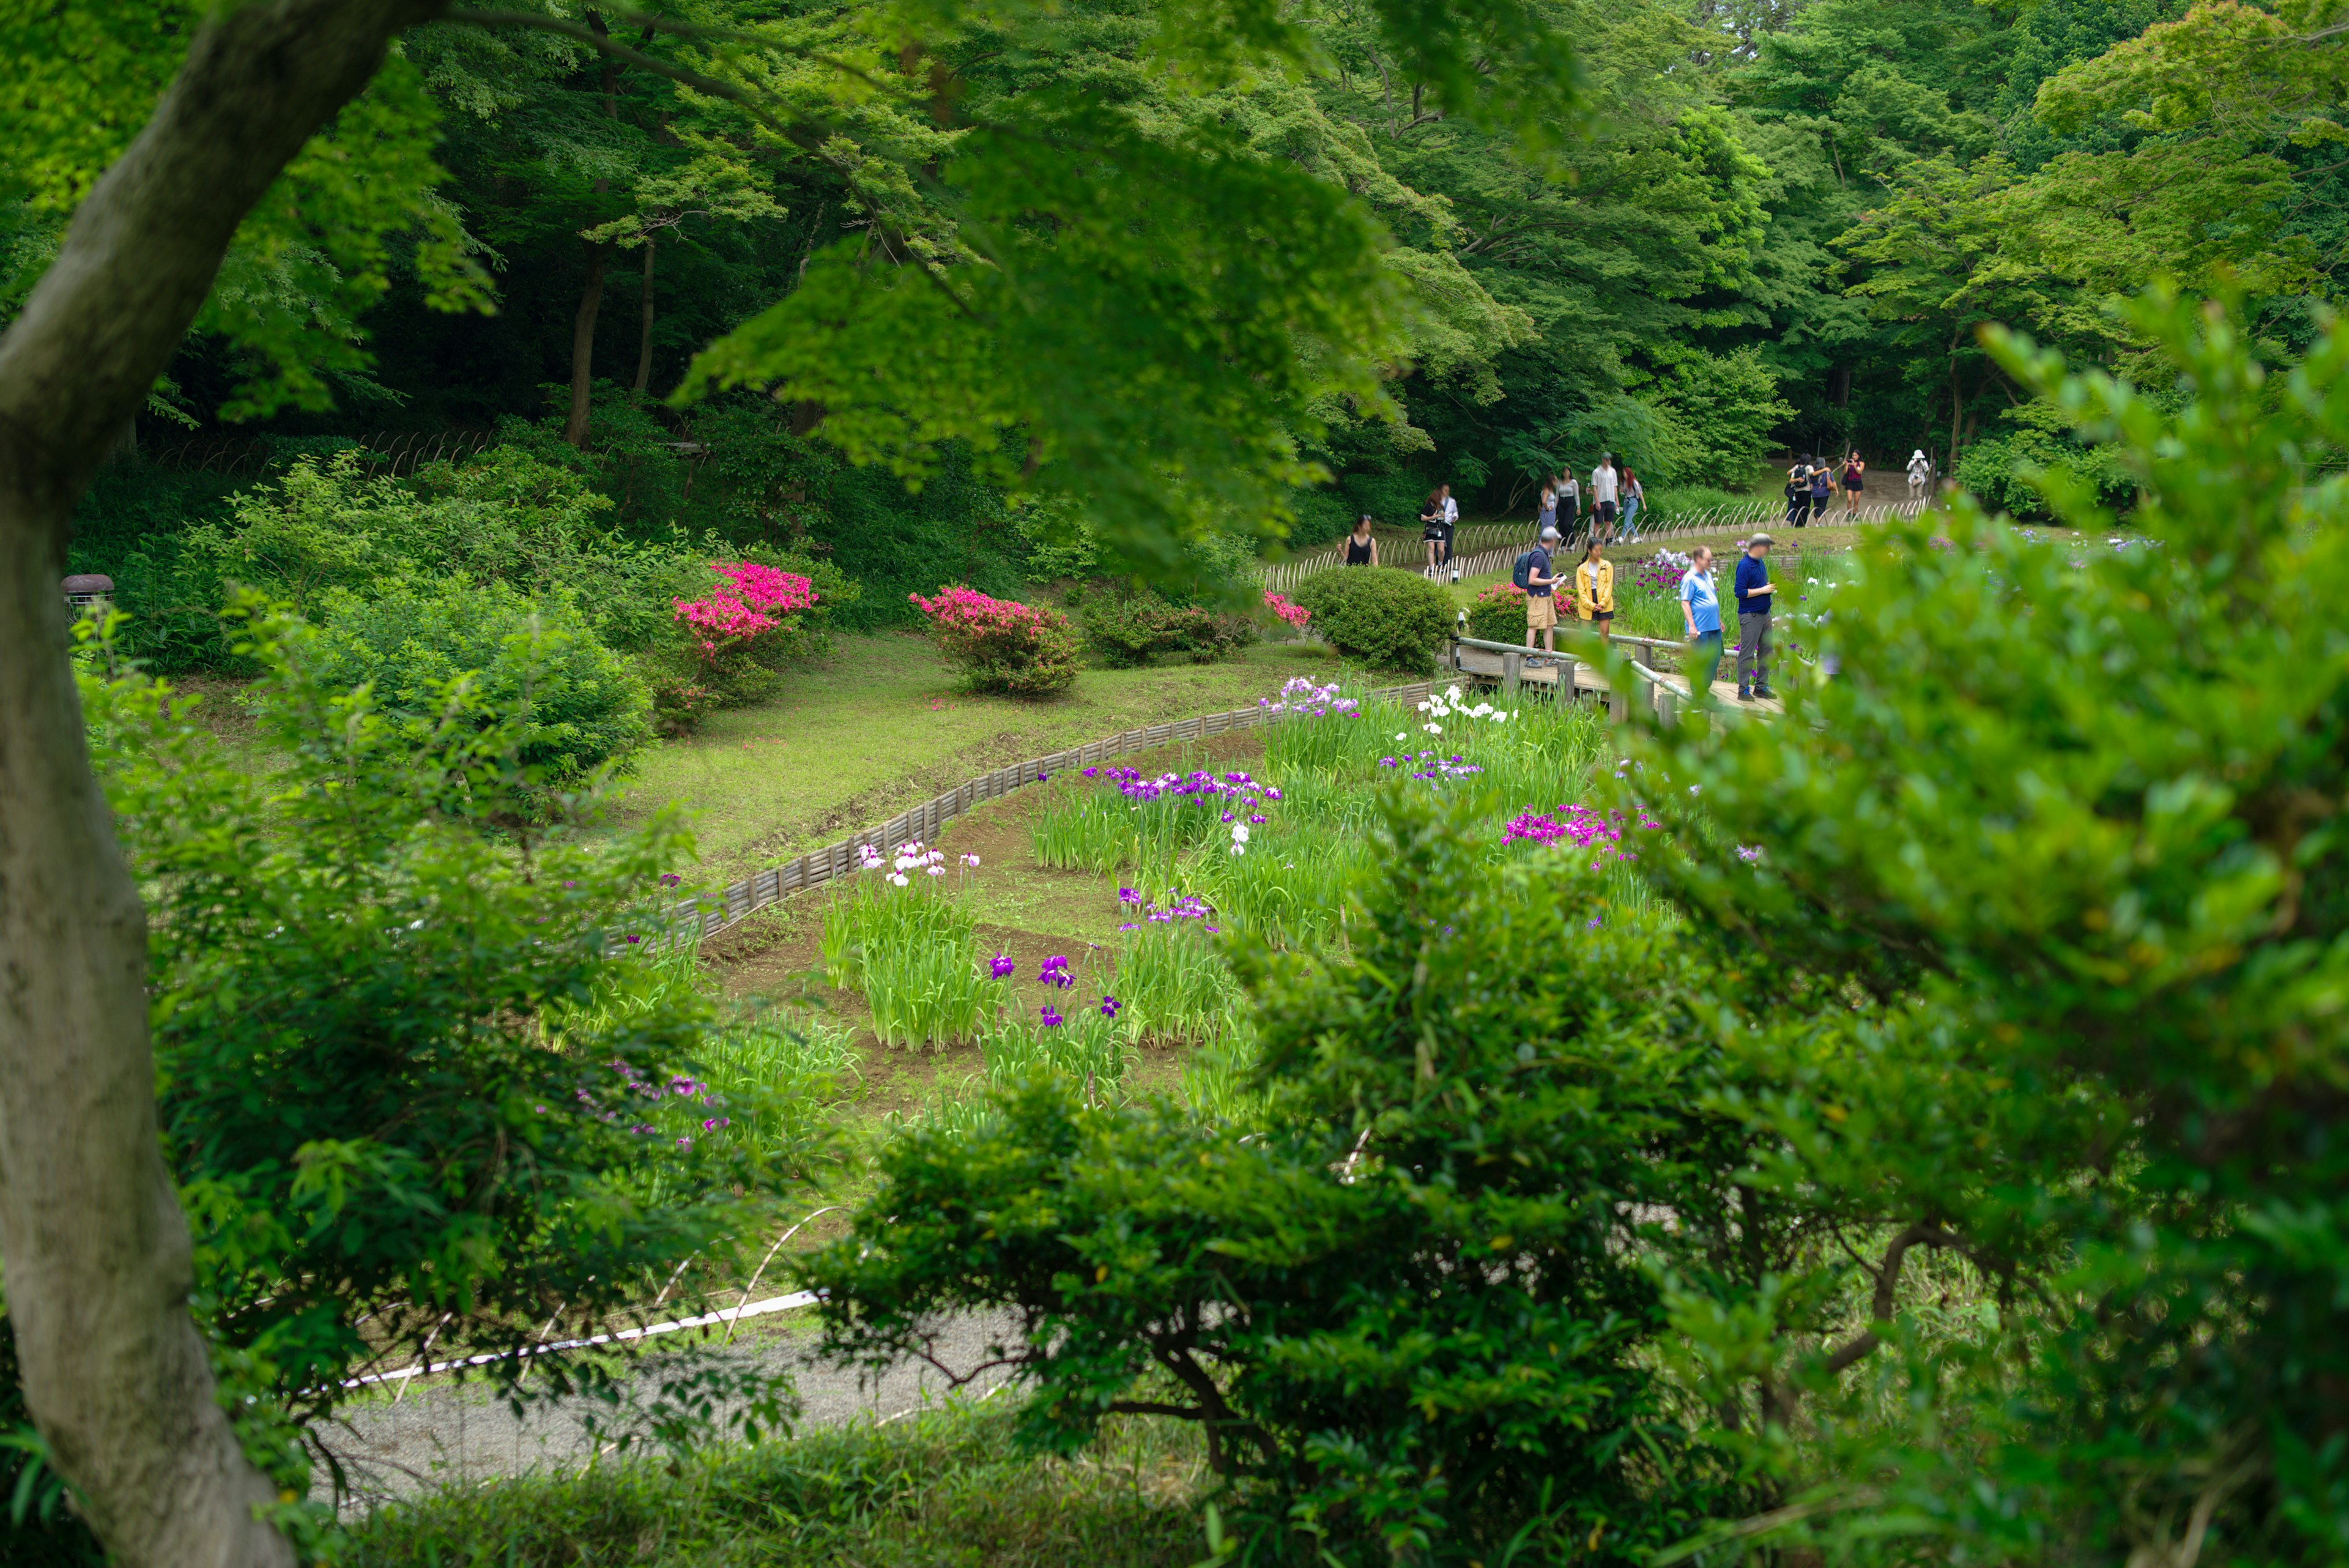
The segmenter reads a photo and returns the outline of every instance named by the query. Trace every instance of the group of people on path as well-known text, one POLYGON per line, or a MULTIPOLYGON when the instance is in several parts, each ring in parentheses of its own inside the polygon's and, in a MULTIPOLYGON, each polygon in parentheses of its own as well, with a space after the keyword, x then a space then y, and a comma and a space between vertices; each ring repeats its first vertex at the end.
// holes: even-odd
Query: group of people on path
MULTIPOLYGON (((1737 631, 1737 696, 1742 702, 1775 697, 1768 683, 1774 593, 1766 557, 1775 542, 1768 534, 1757 533, 1748 539, 1736 566, 1732 590, 1737 631)), ((1724 654, 1724 609, 1714 579, 1712 550, 1702 544, 1692 550, 1679 589, 1690 649, 1682 666, 1692 699, 1708 701, 1724 654)), ((1555 655, 1556 593, 1561 580, 1555 556, 1563 540, 1557 526, 1548 524, 1518 565, 1517 575, 1526 594, 1526 648, 1555 655)), ((1609 640, 1616 611, 1613 563, 1604 556, 1605 542, 1595 535, 1587 541, 1574 573, 1574 607, 1578 618, 1609 640)))
MULTIPOLYGON (((1645 504, 1644 486, 1631 468, 1619 464, 1612 453, 1603 453, 1590 474, 1587 494, 1588 502, 1588 537, 1599 544, 1628 543, 1637 540, 1637 519, 1645 504)), ((1562 538, 1571 540, 1584 534, 1586 492, 1574 471, 1567 467, 1545 481, 1538 498, 1537 528, 1557 528, 1562 538)))

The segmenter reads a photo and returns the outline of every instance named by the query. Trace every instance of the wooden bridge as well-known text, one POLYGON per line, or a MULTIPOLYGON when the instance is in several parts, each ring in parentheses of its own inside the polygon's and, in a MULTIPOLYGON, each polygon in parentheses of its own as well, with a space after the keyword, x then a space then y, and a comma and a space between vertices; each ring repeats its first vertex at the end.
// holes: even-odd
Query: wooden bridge
MULTIPOLYGON (((1630 719, 1635 701, 1660 722, 1672 722, 1690 699, 1688 679, 1678 670, 1678 656, 1685 652, 1685 644, 1619 634, 1605 644, 1594 636, 1571 634, 1562 626, 1555 655, 1516 645, 1464 637, 1451 639, 1446 661, 1454 671, 1482 680, 1494 680, 1506 696, 1513 699, 1523 687, 1545 688, 1558 700, 1578 700, 1588 694, 1607 702, 1618 722, 1630 719), (1610 647, 1629 652, 1630 670, 1640 683, 1639 695, 1629 697, 1612 689, 1599 665, 1603 649, 1610 647), (1661 668, 1656 655, 1661 650, 1674 655, 1671 669, 1661 668)), ((1711 693, 1718 708, 1777 717, 1784 712, 1784 703, 1776 698, 1738 702, 1733 659, 1723 659, 1732 679, 1713 681, 1711 693)), ((1786 655, 1774 649, 1774 663, 1786 655)))

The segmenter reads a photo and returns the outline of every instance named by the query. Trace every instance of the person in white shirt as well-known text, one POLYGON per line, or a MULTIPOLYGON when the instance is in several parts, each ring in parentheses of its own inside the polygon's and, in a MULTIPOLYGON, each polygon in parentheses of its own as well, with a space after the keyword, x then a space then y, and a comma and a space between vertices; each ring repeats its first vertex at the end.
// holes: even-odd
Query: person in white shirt
POLYGON ((1557 524, 1564 538, 1574 538, 1579 530, 1581 513, 1581 496, 1578 480, 1570 468, 1557 476, 1553 483, 1558 497, 1557 524))
POLYGON ((1456 500, 1446 484, 1440 487, 1443 499, 1443 521, 1441 565, 1450 566, 1450 580, 1456 583, 1461 580, 1461 573, 1454 560, 1454 544, 1459 514, 1456 500))
POLYGON ((1619 511, 1619 479, 1611 454, 1603 454, 1599 463, 1593 471, 1590 488, 1594 509, 1594 536, 1611 542, 1613 528, 1619 511))
POLYGON ((1907 467, 1907 477, 1910 501, 1920 503, 1924 500, 1930 478, 1932 465, 1920 448, 1914 451, 1907 467))

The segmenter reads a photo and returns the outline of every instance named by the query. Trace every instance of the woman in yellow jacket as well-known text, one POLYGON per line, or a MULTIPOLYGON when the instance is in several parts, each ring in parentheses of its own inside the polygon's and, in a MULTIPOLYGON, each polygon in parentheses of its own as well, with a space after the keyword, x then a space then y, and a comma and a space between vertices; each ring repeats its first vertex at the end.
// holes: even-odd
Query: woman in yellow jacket
POLYGON ((1576 569, 1575 607, 1579 618, 1593 624, 1603 640, 1609 638, 1615 612, 1614 566, 1603 554, 1603 541, 1595 535, 1588 543, 1585 557, 1576 569))

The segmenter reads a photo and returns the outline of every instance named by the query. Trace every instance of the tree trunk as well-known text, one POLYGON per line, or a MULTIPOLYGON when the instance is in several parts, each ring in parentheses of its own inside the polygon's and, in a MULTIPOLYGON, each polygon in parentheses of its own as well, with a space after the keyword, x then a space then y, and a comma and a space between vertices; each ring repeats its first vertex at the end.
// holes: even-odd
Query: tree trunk
POLYGON ((186 1310, 193 1276, 190 1234, 160 1151, 147 1014, 144 914, 88 761, 58 589, 73 510, 114 438, 136 413, 205 297, 237 225, 304 143, 372 78, 394 34, 442 10, 429 0, 256 0, 212 10, 149 124, 80 204, 57 256, 0 341, 0 1258, 28 1408, 94 1530, 119 1564, 238 1568, 294 1563, 288 1542, 254 1514, 274 1489, 243 1457, 218 1402, 205 1346, 186 1310))
POLYGON ((591 407, 594 341, 611 245, 606 242, 586 242, 587 273, 574 324, 570 407, 564 439, 574 447, 585 447, 591 407))
POLYGON ((1950 387, 1952 402, 1952 411, 1950 438, 1948 473, 1953 476, 1961 448, 1966 400, 1962 393, 1959 363, 1953 352, 1950 361, 1950 387))
POLYGON ((655 286, 655 236, 648 232, 645 237, 641 296, 641 327, 639 355, 634 385, 636 392, 644 393, 648 389, 653 351, 653 338, 656 312, 655 286))

